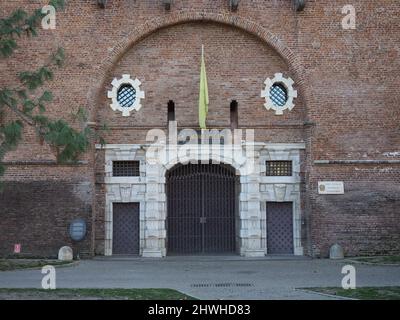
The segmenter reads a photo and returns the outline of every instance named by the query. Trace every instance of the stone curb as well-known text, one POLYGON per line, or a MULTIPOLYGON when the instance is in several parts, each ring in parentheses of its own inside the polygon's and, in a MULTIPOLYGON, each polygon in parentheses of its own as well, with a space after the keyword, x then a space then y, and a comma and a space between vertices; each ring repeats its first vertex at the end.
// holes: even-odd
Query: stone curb
MULTIPOLYGON (((72 262, 67 264, 53 265, 51 263, 47 264, 53 266, 56 268, 74 267, 78 265, 79 265, 80 261, 72 261, 72 262)), ((10 270, 8 270, 0 271, 0 273, 3 272, 13 272, 17 271, 34 270, 39 270, 43 267, 31 267, 27 268, 21 268, 10 270)))
POLYGON ((400 263, 396 264, 388 263, 381 263, 369 262, 353 260, 345 260, 343 261, 347 261, 351 263, 361 264, 375 266, 395 266, 400 267, 400 263))
POLYGON ((315 294, 328 297, 334 298, 340 300, 352 300, 359 301, 359 299, 352 298, 335 295, 319 292, 305 289, 297 288, 295 288, 296 291, 300 291, 311 294, 315 294))

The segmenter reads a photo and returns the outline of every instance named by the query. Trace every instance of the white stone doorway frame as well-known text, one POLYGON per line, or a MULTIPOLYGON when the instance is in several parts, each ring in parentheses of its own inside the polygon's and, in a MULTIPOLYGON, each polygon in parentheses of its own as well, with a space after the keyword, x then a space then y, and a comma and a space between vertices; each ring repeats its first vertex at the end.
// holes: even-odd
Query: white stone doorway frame
MULTIPOLYGON (((166 181, 165 176, 168 170, 180 162, 176 158, 164 165, 146 163, 146 150, 149 145, 113 144, 101 146, 97 144, 96 149, 105 149, 105 173, 106 195, 105 218, 105 247, 104 254, 107 256, 112 255, 113 202, 140 202, 140 255, 144 257, 163 257, 167 256, 166 243, 166 220, 167 216, 165 187, 166 181), (140 160, 140 177, 112 177, 112 161, 140 160)), ((256 171, 252 174, 240 176, 239 215, 239 254, 248 257, 261 257, 267 254, 266 202, 293 202, 293 239, 295 255, 303 255, 303 249, 301 241, 301 205, 300 182, 300 151, 306 148, 304 143, 284 144, 256 143, 255 148, 255 155, 256 171), (269 160, 287 160, 292 161, 293 173, 292 177, 269 177, 265 175, 265 162, 269 160)), ((231 165, 240 175, 242 167, 232 159, 227 158, 215 159, 208 159, 231 165)))

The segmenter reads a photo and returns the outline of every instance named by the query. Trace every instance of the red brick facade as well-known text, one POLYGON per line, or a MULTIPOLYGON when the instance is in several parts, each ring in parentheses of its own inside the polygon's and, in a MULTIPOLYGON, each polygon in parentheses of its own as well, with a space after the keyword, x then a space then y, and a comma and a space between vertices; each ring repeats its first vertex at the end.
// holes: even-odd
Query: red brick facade
MULTIPOLYGON (((210 128, 230 127, 230 101, 238 101, 239 128, 254 128, 257 142, 280 143, 306 143, 306 149, 302 156, 302 244, 307 255, 327 256, 330 246, 335 243, 342 244, 347 255, 395 253, 400 251, 400 84, 400 28, 398 23, 400 8, 397 0, 351 0, 357 12, 356 30, 343 30, 341 9, 350 1, 308 0, 304 12, 294 12, 290 0, 241 0, 238 12, 231 12, 226 0, 174 0, 170 11, 166 11, 161 1, 109 0, 104 10, 94 1, 70 1, 65 10, 57 14, 57 30, 41 30, 38 38, 20 40, 20 48, 12 58, 0 60, 1 86, 15 82, 18 71, 37 68, 58 45, 64 48, 67 56, 66 65, 55 73, 55 79, 48 85, 56 98, 48 109, 51 115, 68 118, 71 112, 83 106, 88 110, 91 122, 100 125, 105 121, 111 129, 105 137, 108 144, 144 144, 147 131, 154 128, 167 129, 167 102, 174 100, 178 125, 187 128, 198 128, 197 109, 201 44, 204 44, 210 97, 210 108, 207 123, 210 128), (110 109, 107 94, 113 78, 120 78, 123 73, 139 78, 146 95, 142 109, 126 118, 110 109), (265 79, 279 72, 293 79, 298 93, 294 109, 280 117, 264 108, 264 100, 260 95, 265 79), (318 195, 317 181, 345 181, 345 195, 318 195)), ((80 163, 74 166, 59 166, 54 163, 55 156, 46 145, 41 145, 34 134, 27 129, 26 139, 16 150, 7 155, 6 189, 0 195, 0 255, 12 254, 13 243, 22 243, 22 253, 30 255, 54 256, 61 245, 70 245, 89 255, 103 253, 105 196, 104 175, 104 152, 92 149, 83 156, 80 163), (78 216, 88 221, 88 236, 78 247, 68 238, 68 224, 78 216)), ((47 2, 15 0, 0 4, 0 16, 6 16, 16 8, 34 9, 47 2)))

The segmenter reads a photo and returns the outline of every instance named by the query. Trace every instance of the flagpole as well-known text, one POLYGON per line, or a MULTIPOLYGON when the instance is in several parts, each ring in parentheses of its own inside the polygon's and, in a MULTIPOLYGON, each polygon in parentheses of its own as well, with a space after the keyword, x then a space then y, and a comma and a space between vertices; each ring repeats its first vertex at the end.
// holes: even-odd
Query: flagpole
MULTIPOLYGON (((201 57, 202 61, 204 61, 204 44, 202 44, 202 54, 201 52, 202 56, 201 57)), ((203 128, 201 128, 201 131, 203 131, 203 128)), ((204 212, 203 215, 204 217, 204 212)))
POLYGON ((209 104, 207 79, 204 58, 204 44, 202 44, 202 55, 201 59, 200 78, 200 83, 199 104, 199 123, 201 128, 205 130, 206 126, 205 123, 208 111, 208 104, 209 104))

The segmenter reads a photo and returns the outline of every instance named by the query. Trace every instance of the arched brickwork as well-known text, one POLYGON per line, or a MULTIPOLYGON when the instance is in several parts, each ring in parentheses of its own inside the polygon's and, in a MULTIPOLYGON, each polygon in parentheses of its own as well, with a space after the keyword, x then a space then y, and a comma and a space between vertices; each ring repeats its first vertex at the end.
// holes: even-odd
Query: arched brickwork
POLYGON ((310 94, 304 84, 305 82, 302 64, 300 58, 276 35, 272 33, 266 28, 255 22, 243 17, 226 14, 221 14, 210 12, 178 12, 172 14, 150 20, 146 23, 132 30, 129 34, 113 47, 113 48, 107 55, 100 65, 97 71, 93 76, 93 81, 89 95, 90 117, 91 121, 95 121, 100 95, 105 94, 105 80, 108 74, 113 67, 131 47, 144 38, 160 29, 179 24, 197 21, 206 21, 220 23, 239 28, 259 38, 279 54, 287 64, 294 75, 294 79, 301 95, 303 96, 306 109, 308 100, 310 94))

